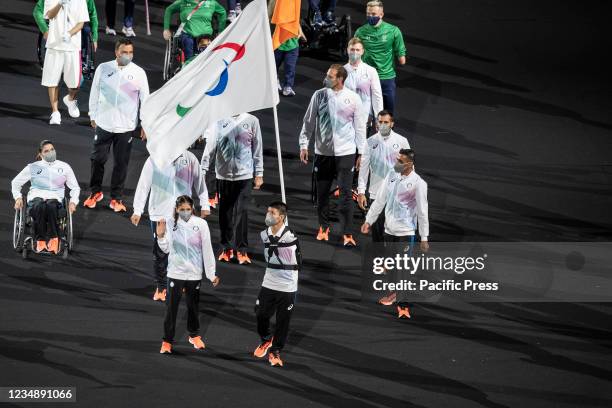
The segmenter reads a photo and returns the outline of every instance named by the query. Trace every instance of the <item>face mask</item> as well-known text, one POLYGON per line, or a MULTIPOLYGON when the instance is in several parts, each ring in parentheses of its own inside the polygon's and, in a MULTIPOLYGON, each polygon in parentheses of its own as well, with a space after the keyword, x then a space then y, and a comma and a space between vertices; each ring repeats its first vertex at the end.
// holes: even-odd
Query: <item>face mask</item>
POLYGON ((402 163, 396 162, 393 167, 394 171, 401 174, 405 169, 406 168, 406 164, 402 163))
POLYGON ((368 24, 369 24, 373 26, 377 25, 380 20, 380 17, 376 16, 368 16, 367 19, 368 24))
POLYGON ((381 124, 380 126, 379 124, 379 130, 380 134, 384 137, 388 137, 391 133, 391 128, 389 125, 385 124, 381 124))
POLYGON ((271 227, 278 224, 279 220, 277 220, 271 213, 267 213, 265 219, 265 225, 269 227, 271 227))
POLYGON ((42 157, 45 161, 50 163, 55 161, 56 159, 56 151, 54 150, 52 151, 50 151, 44 154, 42 154, 42 157))
POLYGON ((125 66, 129 64, 132 60, 133 57, 125 54, 121 54, 123 55, 120 55, 117 61, 119 66, 125 66))
POLYGON ((361 54, 356 52, 349 52, 349 61, 350 63, 354 63, 358 62, 361 58, 361 54))
POLYGON ((329 89, 333 88, 334 86, 334 85, 333 81, 328 78, 325 78, 323 81, 324 86, 329 89))
POLYGON ((198 47, 198 53, 202 53, 206 50, 207 46, 201 46, 203 47, 198 47))
POLYGON ((179 217, 185 222, 187 222, 190 218, 192 214, 192 211, 190 210, 180 210, 179 212, 178 210, 179 217))

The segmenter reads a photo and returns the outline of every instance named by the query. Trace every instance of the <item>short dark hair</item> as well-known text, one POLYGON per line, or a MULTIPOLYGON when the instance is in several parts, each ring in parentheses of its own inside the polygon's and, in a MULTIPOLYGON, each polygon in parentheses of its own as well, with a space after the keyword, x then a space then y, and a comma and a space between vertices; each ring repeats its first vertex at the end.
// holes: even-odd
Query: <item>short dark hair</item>
POLYGON ((391 120, 394 121, 394 118, 393 113, 387 110, 384 109, 380 111, 377 116, 390 116, 391 120))
POLYGON ((336 72, 336 78, 342 78, 343 85, 348 75, 347 71, 346 70, 342 65, 338 64, 332 64, 329 69, 331 70, 335 70, 336 72))
POLYGON ((133 45, 133 44, 132 40, 126 37, 121 37, 117 39, 115 43, 115 50, 118 50, 121 45, 133 45))
POLYGON ((414 164, 415 160, 415 153, 413 149, 400 149, 399 152, 399 154, 405 156, 410 159, 414 164))
POLYGON ((287 213, 287 206, 284 202, 280 201, 274 201, 269 204, 268 207, 271 208, 277 209, 280 215, 282 215, 286 217, 287 213))
POLYGON ((211 34, 205 34, 198 36, 196 39, 196 44, 197 44, 202 40, 207 39, 211 41, 212 41, 213 37, 211 34))

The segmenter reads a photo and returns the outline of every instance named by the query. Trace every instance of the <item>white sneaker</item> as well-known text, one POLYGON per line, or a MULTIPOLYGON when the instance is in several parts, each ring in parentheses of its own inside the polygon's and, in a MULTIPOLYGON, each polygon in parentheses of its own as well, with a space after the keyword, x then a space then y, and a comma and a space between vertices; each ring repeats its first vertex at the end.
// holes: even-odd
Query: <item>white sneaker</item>
POLYGON ((75 100, 71 100, 69 99, 69 95, 66 95, 62 100, 68 109, 69 115, 74 118, 78 118, 80 116, 80 112, 78 107, 78 103, 76 99, 75 100))
POLYGON ((125 27, 125 25, 122 29, 123 34, 127 37, 136 37, 136 35, 132 27, 125 27))
POLYGON ((291 97, 296 95, 293 89, 292 88, 287 86, 288 87, 283 88, 282 93, 283 96, 287 97, 291 97))
POLYGON ((230 22, 231 23, 236 19, 237 15, 236 11, 234 10, 230 10, 228 15, 228 19, 230 22))
POLYGON ((242 11, 241 5, 242 4, 238 3, 236 5, 235 11, 236 15, 240 15, 242 11))
POLYGON ((116 31, 114 29, 110 28, 107 26, 105 30, 105 33, 108 35, 116 36, 116 31))
POLYGON ((61 115, 59 111, 54 111, 56 112, 52 112, 49 122, 50 125, 60 125, 61 123, 61 115))

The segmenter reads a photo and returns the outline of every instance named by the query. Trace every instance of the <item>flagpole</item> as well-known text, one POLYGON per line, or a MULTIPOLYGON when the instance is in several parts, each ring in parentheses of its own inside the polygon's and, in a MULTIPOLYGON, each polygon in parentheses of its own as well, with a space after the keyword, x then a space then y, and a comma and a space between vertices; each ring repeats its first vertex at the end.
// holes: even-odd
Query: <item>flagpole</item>
POLYGON ((280 140, 278 120, 277 108, 275 104, 273 107, 276 142, 278 162, 279 173, 281 192, 282 201, 287 204, 285 192, 284 177, 283 167, 282 160, 282 156, 280 140))

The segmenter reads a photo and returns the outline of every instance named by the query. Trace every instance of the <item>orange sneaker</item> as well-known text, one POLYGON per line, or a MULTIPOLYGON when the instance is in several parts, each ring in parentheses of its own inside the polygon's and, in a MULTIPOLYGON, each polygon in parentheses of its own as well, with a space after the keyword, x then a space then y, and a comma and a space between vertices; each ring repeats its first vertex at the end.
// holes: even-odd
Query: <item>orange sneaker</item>
POLYGON ((346 247, 356 247, 356 242, 351 234, 345 234, 347 235, 343 235, 344 245, 346 247))
POLYGON ((328 241, 329 239, 329 235, 330 229, 328 226, 324 231, 322 226, 320 226, 316 239, 320 241, 328 241))
POLYGON ((190 345, 191 343, 195 349, 199 349, 200 350, 205 349, 205 345, 201 338, 201 336, 197 336, 195 337, 189 337, 188 341, 189 341, 190 345))
MULTIPOLYGON (((156 301, 161 301, 162 299, 162 297, 163 291, 158 288, 157 287, 153 296, 153 300, 156 301)), ((165 298, 165 295, 164 296, 165 298)))
POLYGON ((396 302, 396 293, 394 293, 396 292, 392 293, 387 296, 385 296, 380 299, 379 299, 378 303, 385 306, 389 306, 396 302))
POLYGON ((218 200, 218 193, 216 193, 214 197, 215 198, 209 198, 209 206, 212 208, 216 208, 216 205, 217 207, 219 201, 218 200))
POLYGON ((402 307, 398 305, 397 307, 398 317, 399 318, 405 318, 410 319, 411 317, 408 307, 402 307))
POLYGON ((172 347, 171 343, 164 341, 163 340, 162 345, 160 351, 161 354, 171 354, 172 352, 172 347))
POLYGON ((280 353, 278 350, 271 352, 268 355, 268 359, 270 363, 271 366, 278 366, 282 367, 283 366, 283 362, 280 356, 280 353))
POLYGON ((47 246, 46 241, 42 240, 36 242, 36 252, 39 253, 47 250, 47 246))
POLYGON ((231 249, 226 249, 221 252, 218 258, 219 261, 228 262, 230 262, 234 257, 234 251, 231 249))
POLYGON ((273 339, 270 339, 270 340, 262 342, 256 349, 253 353, 255 357, 261 358, 265 357, 269 349, 272 345, 272 343, 273 339))
POLYGON ((103 193, 101 192, 96 192, 98 193, 93 193, 84 201, 83 205, 88 208, 92 209, 96 207, 97 202, 101 201, 103 198, 103 193))
POLYGON ((127 210, 126 206, 123 204, 122 200, 118 200, 112 199, 109 205, 110 208, 115 212, 126 212, 127 210))
POLYGON ((247 252, 242 252, 238 251, 237 253, 237 257, 239 264, 250 264, 252 263, 250 257, 249 257, 247 252))
POLYGON ((59 238, 56 237, 49 240, 47 244, 47 250, 52 253, 57 254, 59 253, 59 238))

